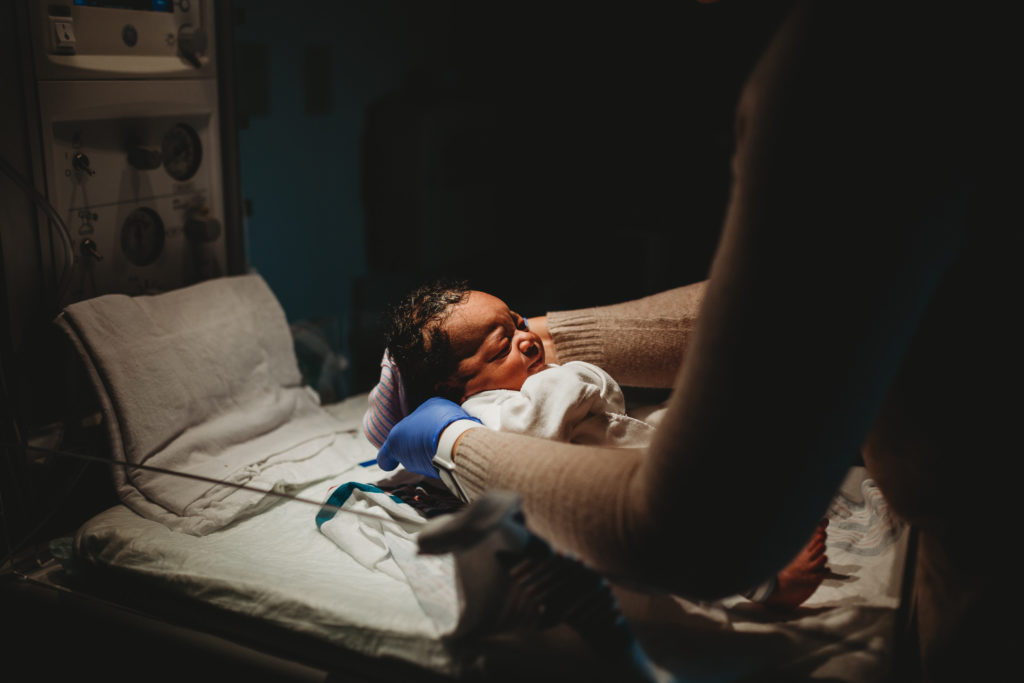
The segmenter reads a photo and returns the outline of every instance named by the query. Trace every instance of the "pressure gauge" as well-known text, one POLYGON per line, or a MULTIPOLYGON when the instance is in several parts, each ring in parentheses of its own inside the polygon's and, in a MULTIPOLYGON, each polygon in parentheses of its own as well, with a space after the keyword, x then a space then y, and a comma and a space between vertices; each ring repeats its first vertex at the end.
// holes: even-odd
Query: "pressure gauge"
POLYGON ((202 157, 202 149, 201 142, 195 130, 187 124, 180 123, 175 125, 165 133, 162 143, 162 155, 164 167, 170 176, 179 181, 189 180, 198 170, 202 157))
POLYGON ((154 262, 163 250, 165 238, 164 225, 159 215, 151 209, 144 207, 138 207, 125 219, 121 232, 121 248, 130 261, 137 266, 145 266, 154 262))

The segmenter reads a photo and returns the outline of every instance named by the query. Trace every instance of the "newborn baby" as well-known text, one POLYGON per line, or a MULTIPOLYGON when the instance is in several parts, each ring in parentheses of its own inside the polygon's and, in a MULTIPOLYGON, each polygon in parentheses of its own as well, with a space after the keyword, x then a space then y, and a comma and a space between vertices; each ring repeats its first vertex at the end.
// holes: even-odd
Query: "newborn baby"
MULTIPOLYGON (((655 432, 658 410, 641 420, 626 414, 623 392, 617 382, 601 368, 581 360, 547 365, 543 344, 524 318, 497 297, 462 285, 440 283, 419 288, 404 299, 392 312, 380 382, 370 393, 370 407, 364 418, 364 431, 372 443, 380 449, 392 426, 427 398, 441 396, 459 404, 486 427, 567 442, 616 447, 646 447, 655 432)), ((746 595, 763 604, 795 607, 808 598, 826 576, 825 520, 798 556, 774 578, 746 595)))

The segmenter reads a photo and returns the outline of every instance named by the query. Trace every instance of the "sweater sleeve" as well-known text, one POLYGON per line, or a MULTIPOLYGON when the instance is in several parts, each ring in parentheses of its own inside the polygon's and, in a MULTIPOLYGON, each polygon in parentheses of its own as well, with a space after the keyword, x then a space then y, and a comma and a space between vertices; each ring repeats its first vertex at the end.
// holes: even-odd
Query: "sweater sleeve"
MULTIPOLYGON (((917 156, 933 148, 931 137, 872 109, 875 100, 856 90, 877 75, 902 94, 888 57, 905 55, 903 41, 890 41, 866 66, 850 52, 878 22, 860 21, 833 3, 807 3, 785 23, 750 77, 739 104, 733 186, 709 280, 624 304, 548 314, 546 321, 559 361, 586 360, 604 368, 622 385, 674 387, 663 420, 646 451, 566 444, 471 428, 457 444, 454 460, 471 497, 500 488, 520 493, 527 523, 552 543, 609 574, 696 598, 722 597, 756 585, 785 565, 802 548, 868 434, 934 295, 957 257, 963 226, 955 193, 943 190, 956 184, 944 154, 917 156), (898 148, 900 164, 877 164, 877 157, 898 148), (871 172, 872 193, 858 192, 863 174, 871 172)), ((901 121, 918 121, 938 100, 901 99, 901 121)))
POLYGON ((562 552, 578 557, 611 576, 635 576, 643 567, 652 566, 651 549, 660 545, 666 539, 652 539, 630 532, 628 519, 639 512, 630 506, 646 497, 635 492, 643 478, 637 476, 643 449, 610 448, 572 444, 481 428, 465 431, 457 445, 456 465, 461 485, 473 501, 489 490, 508 490, 520 493, 529 527, 562 552))
POLYGON ((665 388, 672 386, 694 329, 707 284, 703 281, 632 301, 606 306, 570 311, 549 312, 546 321, 561 363, 576 360, 587 361, 607 371, 620 383, 628 386, 665 388))
MULTIPOLYGON (((513 490, 521 495, 530 528, 562 551, 583 559, 608 575, 629 577, 648 576, 651 568, 665 566, 661 551, 680 528, 672 518, 660 516, 651 508, 644 471, 651 469, 642 448, 616 448, 605 445, 544 442, 534 436, 471 428, 458 441, 455 456, 460 482, 472 501, 491 489, 513 490)), ((705 281, 633 301, 596 308, 549 313, 546 319, 558 353, 558 362, 586 361, 602 369, 619 383, 635 386, 671 387, 681 365, 683 354, 693 331, 706 286, 705 281)))

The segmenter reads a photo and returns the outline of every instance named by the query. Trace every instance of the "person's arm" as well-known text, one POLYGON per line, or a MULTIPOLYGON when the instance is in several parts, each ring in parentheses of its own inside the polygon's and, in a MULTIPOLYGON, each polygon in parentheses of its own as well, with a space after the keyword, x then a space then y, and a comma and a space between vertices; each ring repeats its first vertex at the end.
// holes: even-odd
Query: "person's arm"
POLYGON ((697 324, 690 335, 679 328, 659 348, 649 309, 634 317, 634 304, 623 304, 605 319, 595 310, 546 317, 560 361, 578 358, 601 364, 620 382, 646 381, 658 362, 679 364, 681 346, 687 350, 663 421, 648 452, 590 448, 474 429, 465 433, 455 448, 455 461, 471 498, 488 489, 520 492, 528 524, 557 546, 580 557, 606 573, 693 597, 720 597, 745 590, 782 568, 804 545, 865 438, 935 288, 956 255, 962 227, 961 199, 943 147, 931 147, 920 122, 928 121, 933 102, 903 88, 916 79, 901 71, 899 33, 881 35, 868 60, 858 46, 881 30, 873 21, 821 2, 795 14, 772 43, 745 89, 737 122, 738 140, 732 197, 697 324), (646 357, 635 369, 627 361, 634 352, 646 357), (633 337, 656 344, 650 356, 633 337))
POLYGON ((549 362, 587 361, 609 372, 621 385, 666 388, 672 386, 693 334, 708 282, 702 281, 628 302, 579 310, 550 312, 543 318, 530 318, 530 327, 542 337, 549 362))

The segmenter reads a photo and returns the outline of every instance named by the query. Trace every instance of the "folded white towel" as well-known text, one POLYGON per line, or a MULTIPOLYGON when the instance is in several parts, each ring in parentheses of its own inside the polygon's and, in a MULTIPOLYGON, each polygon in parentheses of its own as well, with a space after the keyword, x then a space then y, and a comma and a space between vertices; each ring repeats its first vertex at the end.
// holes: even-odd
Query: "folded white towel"
POLYGON ((427 521, 413 507, 376 486, 356 481, 346 481, 330 490, 324 506, 316 516, 316 523, 321 532, 366 569, 385 574, 411 588, 423 612, 433 621, 440 634, 449 635, 458 623, 459 611, 453 555, 428 555, 419 553, 417 537, 427 521))
POLYGON ((113 467, 115 483, 122 501, 142 516, 164 523, 173 530, 202 535, 271 505, 277 498, 228 485, 239 484, 261 490, 291 491, 349 468, 359 456, 354 450, 347 456, 331 445, 344 426, 320 407, 316 393, 303 385, 286 316, 274 294, 258 274, 219 278, 154 296, 107 295, 72 304, 56 319, 82 357, 102 407, 115 460, 215 479, 227 483, 219 484, 152 471, 113 467))

